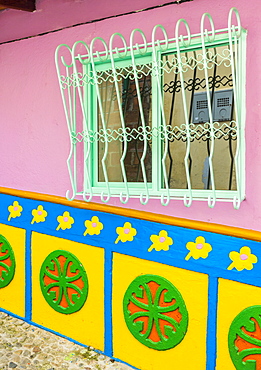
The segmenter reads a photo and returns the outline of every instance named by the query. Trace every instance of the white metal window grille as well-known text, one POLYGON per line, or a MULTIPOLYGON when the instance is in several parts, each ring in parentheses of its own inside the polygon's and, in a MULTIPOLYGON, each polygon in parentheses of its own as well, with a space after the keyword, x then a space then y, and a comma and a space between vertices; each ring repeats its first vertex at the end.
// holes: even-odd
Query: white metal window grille
POLYGON ((120 33, 112 34, 108 44, 101 37, 94 37, 89 46, 83 41, 76 41, 72 48, 65 44, 59 45, 56 51, 56 65, 70 139, 71 147, 67 162, 72 188, 72 195, 67 191, 67 199, 73 199, 80 194, 86 202, 99 195, 104 202, 117 195, 124 204, 132 197, 139 197, 142 204, 146 204, 152 198, 160 198, 162 205, 168 205, 171 199, 181 199, 188 208, 194 200, 206 200, 209 207, 214 207, 216 201, 232 202, 237 209, 245 196, 245 145, 244 141, 245 97, 245 44, 246 32, 241 26, 238 12, 234 7, 229 12, 227 29, 215 30, 212 17, 207 13, 203 14, 199 34, 191 35, 189 26, 183 18, 176 23, 175 38, 169 38, 163 26, 158 25, 153 28, 151 42, 147 41, 143 32, 137 28, 131 32, 129 44, 120 33), (181 24, 186 27, 187 35, 180 34, 181 24), (210 30, 205 29, 206 19, 210 25, 210 30))

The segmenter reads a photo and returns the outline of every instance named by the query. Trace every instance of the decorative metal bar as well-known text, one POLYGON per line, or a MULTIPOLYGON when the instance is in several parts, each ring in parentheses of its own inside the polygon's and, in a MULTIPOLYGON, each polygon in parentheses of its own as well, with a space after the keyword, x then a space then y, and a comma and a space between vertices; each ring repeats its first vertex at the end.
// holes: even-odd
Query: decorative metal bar
POLYGON ((231 160, 230 166, 229 183, 228 189, 231 190, 232 188, 233 168, 234 170, 234 155, 232 147, 232 139, 230 134, 229 136, 229 153, 231 160))
MULTIPOLYGON (((130 49, 133 69, 134 77, 136 88, 137 94, 140 113, 141 120, 143 131, 143 135, 145 135, 146 128, 146 126, 143 109, 139 84, 135 58, 134 47, 134 36, 136 32, 139 32, 143 39, 145 47, 145 49, 143 50, 139 48, 138 44, 136 44, 136 50, 142 55, 146 55, 147 51, 147 46, 146 39, 144 34, 141 30, 137 29, 134 29, 131 34, 130 39, 130 49)), ((149 199, 149 192, 148 188, 146 170, 144 161, 147 153, 147 146, 148 144, 145 136, 144 137, 144 145, 143 152, 140 162, 141 160, 141 166, 144 184, 145 190, 145 199, 143 198, 144 196, 142 192, 140 195, 140 200, 141 204, 146 205, 149 199)))
MULTIPOLYGON (((75 198, 77 190, 77 185, 75 180, 76 176, 75 177, 74 172, 76 175, 77 170, 75 166, 72 168, 71 165, 71 160, 75 153, 75 142, 73 139, 73 135, 72 114, 73 110, 70 95, 71 97, 71 88, 74 88, 72 84, 68 89, 63 83, 63 76, 60 71, 60 64, 65 68, 65 74, 67 79, 69 75, 69 70, 73 68, 72 59, 72 51, 70 47, 66 44, 60 44, 56 50, 55 57, 57 73, 60 78, 60 88, 65 114, 70 141, 70 151, 67 160, 67 166, 70 180, 72 188, 72 196, 69 195, 69 189, 66 193, 66 197, 68 200, 72 200, 75 198), (61 48, 65 48, 69 54, 70 59, 71 59, 69 64, 65 62, 64 56, 59 56, 61 48)), ((75 165, 75 160, 73 164, 75 165)))
POLYGON ((163 96, 163 92, 162 88, 161 77, 158 68, 158 62, 157 53, 158 51, 163 52, 167 51, 168 47, 168 39, 167 34, 165 30, 160 24, 154 27, 152 34, 153 58, 154 69, 153 73, 156 78, 157 82, 158 91, 158 95, 160 114, 164 131, 164 148, 163 155, 161 160, 163 176, 163 180, 165 185, 165 189, 161 196, 161 204, 165 206, 169 205, 170 199, 169 185, 166 167, 166 159, 168 152, 168 139, 164 109, 163 96), (162 30, 165 40, 165 45, 161 46, 160 42, 157 42, 156 37, 156 33, 158 27, 162 30), (164 198, 164 192, 166 192, 166 201, 164 198))
MULTIPOLYGON (((112 130, 108 129, 106 130, 107 142, 118 141, 123 142, 126 137, 126 141, 137 140, 143 141, 144 139, 150 141, 152 137, 160 139, 164 134, 165 129, 168 137, 168 141, 181 141, 186 142, 188 139, 186 134, 186 130, 183 130, 184 127, 167 125, 166 128, 160 124, 158 127, 151 128, 150 126, 145 126, 145 133, 143 130, 142 126, 131 129, 127 126, 124 130, 121 128, 112 130)), ((214 135, 216 139, 220 139, 229 140, 229 135, 233 141, 237 140, 237 135, 236 122, 231 120, 230 124, 223 122, 214 122, 214 135)), ((105 132, 102 130, 98 131, 88 130, 71 134, 73 142, 87 142, 94 143, 99 141, 101 142, 105 142, 105 132)), ((201 124, 189 124, 190 130, 190 141, 199 140, 207 141, 210 138, 209 123, 201 124)))
POLYGON ((105 48, 107 54, 103 57, 97 52, 96 51, 96 55, 99 61, 106 61, 108 58, 108 50, 107 45, 103 39, 99 37, 95 37, 91 42, 90 46, 90 50, 92 69, 93 74, 95 83, 97 97, 98 101, 99 109, 101 117, 102 127, 105 136, 105 148, 103 157, 101 161, 102 165, 103 172, 105 180, 107 192, 107 195, 105 199, 104 195, 104 191, 101 192, 101 200, 105 203, 109 201, 111 195, 110 194, 110 188, 107 171, 106 165, 106 161, 108 153, 108 144, 106 126, 106 122, 104 114, 101 96, 99 88, 98 77, 96 70, 96 65, 94 59, 94 49, 93 51, 95 41, 100 40, 103 44, 105 48))
POLYGON ((207 57, 207 53, 205 43, 207 42, 211 43, 215 41, 214 23, 212 18, 209 13, 205 13, 202 17, 201 22, 201 38, 203 54, 204 64, 204 69, 206 84, 206 88, 208 107, 209 116, 210 130, 210 151, 208 159, 209 163, 209 168, 211 185, 212 189, 212 199, 210 194, 208 200, 208 207, 213 208, 216 202, 215 181, 214 176, 213 159, 215 142, 213 121, 212 106, 211 101, 210 90, 208 82, 208 72, 207 57), (204 26, 205 18, 208 17, 211 27, 211 37, 208 32, 205 32, 204 26))
POLYGON ((193 199, 192 194, 192 189, 191 184, 189 164, 190 148, 190 126, 189 122, 187 102, 186 98, 183 71, 184 65, 183 67, 181 55, 180 46, 184 47, 183 48, 191 46, 191 38, 190 29, 188 23, 183 19, 181 19, 177 22, 175 31, 176 43, 178 63, 180 76, 183 105, 185 120, 186 130, 187 142, 185 158, 184 159, 188 192, 189 190, 189 198, 187 201, 187 194, 184 194, 184 205, 189 208, 192 204, 193 199), (185 42, 183 35, 179 36, 179 28, 181 23, 184 23, 188 34, 188 38, 185 42))
POLYGON ((129 199, 129 191, 127 177, 125 169, 124 162, 127 152, 127 143, 126 136, 125 123, 123 109, 121 102, 121 98, 119 88, 117 81, 117 75, 114 58, 113 55, 113 43, 115 36, 119 36, 123 42, 124 46, 126 50, 126 53, 117 54, 119 58, 123 58, 126 56, 127 50, 127 46, 125 38, 121 35, 121 34, 117 33, 111 36, 110 41, 110 55, 112 68, 114 79, 115 86, 118 103, 120 118, 122 128, 123 136, 123 152, 121 157, 120 160, 121 169, 124 183, 125 187, 125 193, 124 195, 122 191, 120 194, 120 199, 123 204, 127 203, 129 199))
MULTIPOLYGON (((171 127, 173 116, 174 111, 175 97, 177 81, 177 73, 174 73, 174 84, 173 89, 171 102, 171 106, 169 118, 169 122, 168 126, 171 127)), ((170 163, 169 167, 168 180, 169 187, 170 185, 170 181, 172 169, 173 163, 173 161, 170 149, 170 142, 174 141, 172 140, 168 137, 168 154, 170 163)), ((163 86, 163 90, 165 93, 164 86, 167 84, 164 84, 163 86)))
MULTIPOLYGON (((190 102, 189 117, 189 122, 191 122, 192 118, 193 107, 194 95, 195 88, 196 82, 197 68, 195 68, 193 74, 192 84, 191 91, 192 91, 191 96, 190 102)), ((191 154, 190 152, 189 157, 189 172, 191 176, 192 161, 193 161, 191 154)), ((185 91, 187 87, 188 88, 189 85, 187 85, 186 87, 185 85, 185 91)), ((195 56, 195 52, 194 50, 194 54, 195 56)))
MULTIPOLYGON (((233 87, 233 83, 232 76, 231 74, 228 76, 223 75, 225 76, 216 75, 215 79, 211 76, 209 76, 208 80, 209 88, 212 90, 214 86, 214 88, 218 88, 221 86, 225 87, 230 86, 228 87, 233 87)), ((206 86, 205 78, 199 79, 201 78, 194 77, 193 78, 188 80, 187 82, 185 79, 184 83, 185 87, 184 87, 186 91, 198 91, 200 88, 205 90, 206 86)), ((163 91, 166 93, 170 93, 172 94, 176 92, 180 92, 181 88, 181 84, 180 80, 177 80, 177 75, 174 71, 175 75, 175 80, 171 81, 168 85, 168 83, 164 83, 163 87, 163 91)), ((197 71, 196 67, 193 72, 197 71)))
MULTIPOLYGON (((86 61, 81 58, 79 53, 76 60, 76 49, 78 45, 83 45, 86 49, 89 56, 89 49, 87 44, 82 41, 78 41, 73 45, 72 52, 73 58, 74 74, 76 78, 76 82, 81 110, 82 110, 83 120, 83 129, 86 133, 88 129, 88 117, 87 106, 84 102, 83 86, 80 80, 80 76, 82 76, 82 72, 79 72, 77 66, 77 60, 78 60, 82 69, 86 65, 86 61)), ((91 169, 89 168, 91 147, 89 140, 84 140, 84 167, 83 190, 83 199, 87 202, 91 201, 93 196, 90 175, 91 169)))
MULTIPOLYGON (((211 89, 211 113, 213 109, 214 94, 215 88, 216 73, 217 69, 217 63, 214 64, 214 68, 213 81, 212 86, 208 85, 209 87, 209 92, 211 89)), ((212 187, 211 178, 211 174, 210 169, 209 167, 207 182, 207 189, 210 189, 210 183, 212 187)), ((207 143, 208 156, 209 154, 210 156, 210 141, 208 138, 207 143)), ((217 58, 215 55, 215 59, 217 58)), ((215 54, 216 56, 216 53, 215 54)), ((214 137, 215 139, 215 136, 214 137)), ((212 209, 212 206, 211 207, 212 209)))
MULTIPOLYGON (((242 30, 241 27, 241 23, 240 19, 239 14, 236 8, 232 8, 229 13, 228 21, 228 25, 229 45, 231 57, 231 63, 232 75, 234 90, 234 98, 235 112, 236 122, 241 122, 240 109, 240 103, 238 98, 239 94, 239 71, 237 67, 238 57, 239 54, 238 49, 238 39, 240 38, 242 30), (236 28, 232 23, 232 19, 233 13, 236 15, 238 25, 236 28), (234 47, 234 53, 233 50, 233 45, 234 47)), ((237 147, 235 157, 236 178, 237 188, 237 194, 233 200, 233 204, 235 209, 239 209, 242 200, 241 192, 240 169, 240 162, 239 156, 241 143, 239 139, 237 142, 237 147)), ((238 135, 240 132, 240 127, 236 126, 238 127, 238 135)))
MULTIPOLYGON (((87 72, 77 75, 73 74, 67 78, 65 76, 61 76, 63 80, 63 86, 70 86, 78 80, 82 85, 86 84, 95 85, 95 82, 92 74, 87 72)), ((203 61, 203 54, 198 53, 196 59, 191 57, 184 59, 184 57, 181 58, 182 66, 183 64, 183 70, 189 69, 193 71, 196 67, 199 70, 204 70, 203 61)), ((171 64, 170 62, 164 63, 158 60, 158 70, 161 77, 165 73, 173 73, 178 74, 178 67, 177 60, 173 60, 171 64)), ((230 60, 229 49, 224 49, 222 53, 210 56, 210 58, 206 57, 207 66, 211 63, 215 63, 215 59, 219 58, 220 62, 216 62, 216 65, 219 66, 226 61, 228 67, 230 64, 230 60)), ((121 77, 128 78, 134 80, 134 76, 131 65, 127 65, 126 67, 115 67, 117 77, 121 77)), ((98 78, 98 83, 100 84, 107 81, 112 81, 114 77, 112 70, 107 70, 102 74, 97 72, 98 78)), ((138 79, 140 79, 142 75, 147 76, 152 73, 152 64, 150 68, 148 64, 146 64, 146 70, 143 65, 136 64, 138 79)), ((184 82, 185 88, 186 91, 193 83, 192 79, 184 82)), ((197 80, 196 83, 196 87, 200 87, 204 88, 207 86, 201 84, 206 80, 202 78, 201 82, 197 80)), ((227 83, 231 82, 231 76, 224 76, 220 79, 229 79, 227 83)), ((87 66, 90 62, 87 58, 87 55, 83 56, 79 56, 83 59, 86 58, 87 62, 86 61, 87 66)), ((211 76, 209 78, 209 84, 212 85, 211 76)), ((216 83, 221 82, 225 87, 225 83, 217 80, 216 83)), ((180 80, 176 87, 180 86, 180 80)), ((129 57, 130 53, 128 50, 127 54, 129 57)), ((116 56, 113 52, 113 57, 117 58, 116 56)), ((74 58, 78 59, 79 55, 74 58)), ((103 54, 101 52, 99 55, 103 54)))
MULTIPOLYGON (((139 155, 138 148, 138 140, 135 140, 135 154, 138 161, 138 165, 136 177, 136 182, 138 182, 140 177, 141 165, 141 159, 139 155)), ((143 79, 143 85, 141 89, 140 88, 140 92, 142 107, 145 97, 145 93, 144 95, 145 89, 146 77, 146 74, 143 79)), ((138 129, 140 127, 141 121, 141 115, 140 110, 139 110, 137 122, 136 128, 138 129)), ((135 97, 137 98, 137 93, 136 91, 135 97)), ((149 149, 149 144, 147 147, 148 151, 149 149)), ((145 126, 146 128, 149 126, 145 126)), ((148 141, 147 137, 146 140, 148 141)), ((147 152, 146 155, 147 157, 147 152)))

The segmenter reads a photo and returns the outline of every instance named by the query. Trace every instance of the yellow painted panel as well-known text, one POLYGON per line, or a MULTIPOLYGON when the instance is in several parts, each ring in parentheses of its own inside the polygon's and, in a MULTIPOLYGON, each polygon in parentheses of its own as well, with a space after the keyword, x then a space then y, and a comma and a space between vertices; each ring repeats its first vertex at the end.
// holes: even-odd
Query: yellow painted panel
POLYGON ((78 243, 72 241, 54 237, 37 233, 33 233, 32 240, 32 292, 33 296, 32 303, 32 320, 37 323, 58 332, 82 343, 93 347, 100 350, 104 350, 104 249, 78 243), (64 314, 57 312, 48 305, 42 294, 39 280, 40 268, 46 257, 55 250, 65 250, 75 255, 80 261, 86 270, 89 286, 88 297, 83 307, 77 312, 70 314, 64 314))
POLYGON ((5 287, 0 289, 0 307, 9 311, 17 315, 24 317, 25 315, 25 230, 23 229, 1 224, 0 225, 0 234, 6 238, 10 244, 13 250, 15 257, 16 265, 15 274, 13 279, 10 284, 5 287))
POLYGON ((247 307, 255 305, 261 305, 261 288, 228 280, 219 279, 218 311, 217 332, 217 337, 218 341, 217 346, 217 361, 216 370, 235 370, 235 368, 229 354, 228 343, 228 334, 231 323, 238 314, 247 307))
POLYGON ((142 370, 171 370, 175 369, 196 370, 204 370, 206 367, 206 340, 208 285, 208 279, 206 275, 177 268, 115 253, 113 263, 113 342, 114 356, 121 359, 142 370), (123 297, 130 283, 138 276, 143 274, 152 274, 161 276, 169 280, 180 292, 185 302, 189 316, 189 322, 187 334, 179 345, 169 350, 163 351, 159 351, 149 348, 142 344, 132 335, 128 329, 124 319, 123 308, 123 297))

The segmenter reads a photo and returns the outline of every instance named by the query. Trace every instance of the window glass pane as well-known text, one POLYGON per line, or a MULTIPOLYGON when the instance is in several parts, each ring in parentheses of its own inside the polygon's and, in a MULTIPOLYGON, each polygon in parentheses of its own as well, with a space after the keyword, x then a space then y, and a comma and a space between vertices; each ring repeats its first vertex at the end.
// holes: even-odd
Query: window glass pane
MULTIPOLYGON (((213 162, 215 184, 216 190, 236 190, 236 184, 234 163, 237 141, 235 128, 236 124, 233 103, 233 84, 231 72, 230 53, 227 45, 207 49, 207 67, 215 136, 213 162)), ((209 158, 212 140, 210 135, 209 112, 206 89, 206 80, 204 70, 202 49, 181 53, 185 93, 189 120, 190 138, 191 145, 190 150, 189 163, 191 184, 193 189, 212 189, 209 167, 209 158)), ((169 132, 167 167, 169 186, 173 189, 187 189, 187 183, 184 160, 187 146, 187 136, 180 74, 178 70, 177 53, 163 55, 162 63, 164 67, 163 72, 164 110, 169 132)))
MULTIPOLYGON (((118 102, 114 79, 111 71, 106 71, 99 74, 100 79, 99 90, 100 92, 105 123, 107 129, 108 151, 107 157, 105 162, 108 175, 110 182, 123 182, 122 171, 120 161, 124 152, 124 129, 126 133, 127 143, 127 149, 124 161, 124 167, 128 182, 144 182, 141 166, 141 160, 144 150, 144 141, 142 123, 136 86, 132 67, 128 67, 117 71, 117 84, 119 91, 120 99, 118 102), (124 122, 122 127, 120 113, 121 109, 124 122)), ((139 89, 141 98, 141 102, 145 125, 151 130, 151 113, 152 109, 151 104, 151 78, 150 69, 144 64, 138 74, 139 89)), ((98 144, 98 160, 99 164, 98 181, 104 182, 104 177, 101 162, 105 152, 105 138, 102 125, 101 112, 98 105, 98 131, 101 135, 98 144)), ((147 181, 151 183, 152 173, 152 163, 151 140, 147 140, 147 148, 145 156, 145 163, 147 181)))

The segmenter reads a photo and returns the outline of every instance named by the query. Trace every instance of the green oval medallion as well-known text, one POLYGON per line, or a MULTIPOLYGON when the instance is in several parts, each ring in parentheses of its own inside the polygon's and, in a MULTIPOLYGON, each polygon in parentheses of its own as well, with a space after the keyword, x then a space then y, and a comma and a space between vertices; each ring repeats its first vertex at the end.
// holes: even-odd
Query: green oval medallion
POLYGON ((171 282, 162 277, 154 275, 142 275, 133 280, 126 291, 123 302, 123 306, 125 321, 132 335, 140 342, 146 346, 158 350, 167 350, 173 348, 182 341, 186 333, 188 325, 188 313, 183 299, 181 295, 171 282))
POLYGON ((40 273, 40 282, 42 293, 47 302, 55 311, 66 314, 70 314, 80 310, 86 301, 88 293, 88 281, 86 273, 83 266, 78 259, 78 258, 71 253, 63 250, 58 250, 49 254, 42 265, 40 273))
POLYGON ((4 236, 0 235, 0 288, 3 288, 7 286, 12 280, 14 276, 15 272, 15 257, 13 251, 13 250, 10 244, 4 236))
POLYGON ((230 355, 236 369, 239 370, 255 370, 261 368, 261 305, 252 306, 245 309, 240 313, 236 317, 233 321, 230 327, 228 338, 228 342, 230 355))

